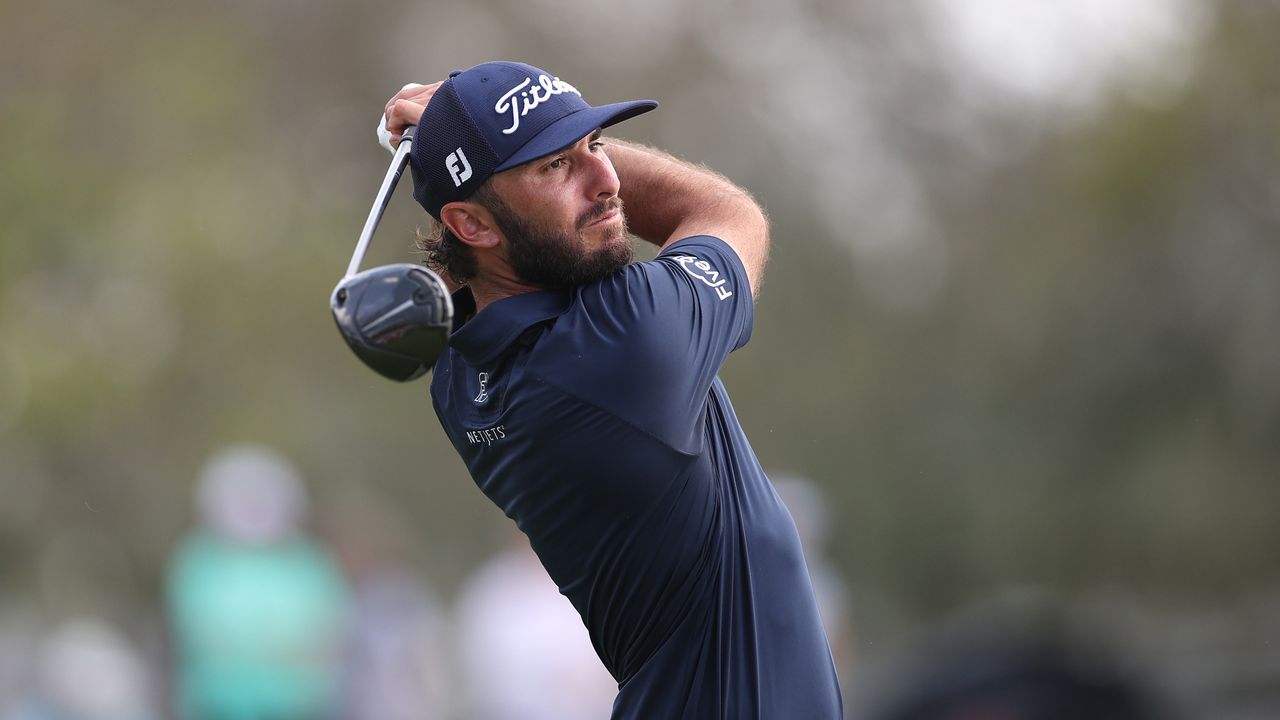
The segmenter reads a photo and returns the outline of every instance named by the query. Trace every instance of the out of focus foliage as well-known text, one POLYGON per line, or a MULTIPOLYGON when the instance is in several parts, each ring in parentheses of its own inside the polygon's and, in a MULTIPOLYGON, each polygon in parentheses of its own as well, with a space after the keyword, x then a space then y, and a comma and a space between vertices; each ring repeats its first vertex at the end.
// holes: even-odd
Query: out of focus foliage
MULTIPOLYGON (((957 48, 950 2, 649 2, 603 9, 496 0, 468 3, 52 2, 0 6, 0 423, 0 592, 50 613, 154 611, 164 558, 192 519, 189 494, 201 461, 226 441, 268 442, 295 459, 317 491, 322 531, 339 539, 371 515, 446 592, 495 545, 498 514, 473 486, 437 426, 424 383, 392 385, 362 367, 339 340, 326 307, 388 160, 372 139, 380 104, 406 80, 426 81, 486 59, 519 58, 560 73, 595 103, 654 96, 664 106, 619 131, 719 169, 758 195, 772 215, 775 249, 751 342, 722 373, 765 467, 812 477, 829 494, 831 557, 851 583, 857 636, 865 643, 1002 587, 1034 585, 1067 595, 1111 587, 1156 606, 1209 607, 1277 587, 1280 486, 1280 7, 1273 2, 1180 3, 1178 42, 1152 45, 1149 71, 1127 73, 1135 59, 1107 56, 1091 76, 1003 86, 957 48)), ((403 187, 377 236, 370 263, 404 259, 423 216, 403 187)))

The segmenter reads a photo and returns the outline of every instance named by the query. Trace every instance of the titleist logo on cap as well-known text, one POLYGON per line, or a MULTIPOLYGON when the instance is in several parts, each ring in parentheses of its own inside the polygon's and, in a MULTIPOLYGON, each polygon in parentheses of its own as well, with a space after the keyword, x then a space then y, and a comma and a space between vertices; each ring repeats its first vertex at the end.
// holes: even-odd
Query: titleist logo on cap
POLYGON ((648 99, 591 107, 581 96, 579 90, 550 72, 521 62, 495 61, 452 73, 431 98, 420 119, 411 155, 415 198, 437 221, 444 206, 467 198, 494 175, 560 151, 598 130, 655 108, 657 103, 648 99))
POLYGON ((568 92, 581 96, 577 89, 556 77, 552 78, 544 74, 538 77, 537 84, 533 84, 533 78, 527 78, 502 96, 493 108, 499 114, 511 113, 512 125, 502 130, 502 134, 512 134, 518 130, 521 118, 553 96, 568 92), (513 97, 520 92, 520 100, 513 97))

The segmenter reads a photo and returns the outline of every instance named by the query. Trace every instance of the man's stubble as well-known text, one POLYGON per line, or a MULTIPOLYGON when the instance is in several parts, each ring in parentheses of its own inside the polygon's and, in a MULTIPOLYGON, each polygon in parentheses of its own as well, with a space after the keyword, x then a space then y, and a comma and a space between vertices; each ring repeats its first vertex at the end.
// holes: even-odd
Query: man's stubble
POLYGON ((634 252, 627 236, 624 213, 621 222, 609 225, 600 246, 592 247, 583 232, 587 225, 614 209, 623 210, 621 198, 615 197, 599 202, 578 218, 572 230, 548 227, 521 217, 498 196, 485 203, 508 242, 508 261, 519 279, 527 284, 549 289, 564 289, 588 284, 617 272, 633 260, 634 252))

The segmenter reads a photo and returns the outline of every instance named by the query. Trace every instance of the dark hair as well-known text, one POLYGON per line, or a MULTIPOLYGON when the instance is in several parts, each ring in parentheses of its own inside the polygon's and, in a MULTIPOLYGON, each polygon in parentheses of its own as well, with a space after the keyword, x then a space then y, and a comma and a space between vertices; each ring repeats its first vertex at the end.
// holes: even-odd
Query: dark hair
MULTIPOLYGON (((459 283, 465 283, 476 275, 476 261, 473 249, 455 236, 443 222, 432 220, 428 233, 418 229, 416 244, 419 250, 426 254, 424 263, 433 270, 444 275, 459 283)), ((492 212, 497 212, 510 209, 487 180, 467 200, 479 204, 492 212)))

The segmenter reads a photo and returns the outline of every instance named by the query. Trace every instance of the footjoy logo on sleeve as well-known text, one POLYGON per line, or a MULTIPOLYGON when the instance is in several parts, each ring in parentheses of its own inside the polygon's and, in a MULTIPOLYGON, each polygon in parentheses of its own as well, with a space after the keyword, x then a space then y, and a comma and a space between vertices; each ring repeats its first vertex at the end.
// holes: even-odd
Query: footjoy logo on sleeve
POLYGON ((518 130, 521 118, 553 96, 568 92, 581 96, 577 89, 557 77, 552 78, 544 74, 538 77, 537 84, 529 77, 502 96, 495 105, 495 111, 499 114, 511 113, 512 126, 503 130, 503 134, 510 135, 518 130), (519 92, 519 98, 515 97, 519 92))
POLYGON ((726 287, 726 278, 708 262, 693 256, 677 255, 672 258, 691 276, 714 289, 720 300, 724 300, 732 296, 733 292, 726 287))

